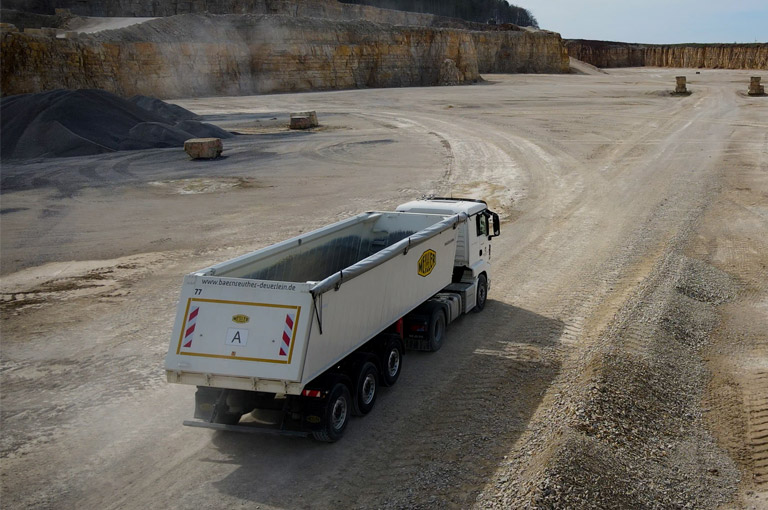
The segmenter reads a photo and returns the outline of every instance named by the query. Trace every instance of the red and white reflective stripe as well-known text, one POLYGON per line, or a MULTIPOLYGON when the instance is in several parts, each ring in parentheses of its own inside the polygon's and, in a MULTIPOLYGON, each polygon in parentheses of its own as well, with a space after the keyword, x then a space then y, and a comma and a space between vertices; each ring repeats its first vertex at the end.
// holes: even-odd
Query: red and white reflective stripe
POLYGON ((306 390, 306 389, 302 391, 302 395, 308 397, 312 397, 317 398, 322 396, 322 392, 319 390, 306 390))
POLYGON ((280 348, 279 355, 282 356, 287 356, 290 351, 290 345, 292 340, 294 323, 294 318, 291 314, 287 314, 286 316, 283 334, 282 335, 282 344, 280 348))
POLYGON ((194 307, 190 312, 189 316, 186 323, 187 330, 186 330, 185 334, 183 347, 187 348, 191 347, 193 338, 193 334, 195 330, 196 319, 198 315, 199 311, 199 307, 194 307))

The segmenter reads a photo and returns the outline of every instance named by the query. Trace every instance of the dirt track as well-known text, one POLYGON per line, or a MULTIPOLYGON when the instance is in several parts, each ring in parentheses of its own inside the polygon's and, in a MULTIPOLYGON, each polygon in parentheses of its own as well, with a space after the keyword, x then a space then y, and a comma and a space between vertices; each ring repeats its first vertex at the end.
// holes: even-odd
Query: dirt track
POLYGON ((223 127, 257 133, 225 145, 225 160, 191 163, 180 150, 159 150, 2 165, 2 497, 7 507, 158 508, 306 508, 629 507, 762 508, 768 506, 768 166, 768 99, 745 96, 750 72, 634 69, 587 76, 499 75, 478 86, 354 91, 177 101, 223 127), (192 412, 194 388, 166 384, 162 366, 181 278, 185 273, 361 211, 390 208, 425 193, 484 196, 504 217, 502 236, 495 241, 491 299, 485 312, 465 317, 449 329, 448 343, 438 354, 409 353, 400 383, 382 394, 372 414, 352 422, 344 439, 333 446, 295 438, 234 435, 181 427, 192 412), (323 128, 310 134, 284 131, 288 111, 317 110, 323 128), (678 74, 688 74, 690 97, 668 95, 678 74))

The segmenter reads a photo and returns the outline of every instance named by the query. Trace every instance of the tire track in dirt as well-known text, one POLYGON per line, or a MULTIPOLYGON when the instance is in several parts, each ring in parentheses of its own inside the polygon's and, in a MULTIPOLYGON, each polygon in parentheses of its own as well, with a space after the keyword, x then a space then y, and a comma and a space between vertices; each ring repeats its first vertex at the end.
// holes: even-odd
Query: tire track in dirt
MULTIPOLYGON (((669 257, 669 246, 675 237, 678 244, 688 238, 701 212, 716 189, 716 162, 706 161, 706 155, 701 154, 689 163, 690 173, 680 171, 679 159, 671 157, 694 138, 700 145, 707 145, 708 152, 719 154, 727 137, 721 132, 706 132, 704 123, 693 121, 703 119, 710 115, 721 115, 726 118, 734 118, 736 114, 728 111, 732 102, 718 90, 712 94, 712 98, 704 97, 690 108, 677 112, 676 117, 667 121, 663 130, 642 128, 632 143, 620 147, 606 158, 610 161, 601 168, 612 168, 611 179, 605 182, 611 184, 614 192, 620 190, 626 193, 634 187, 641 193, 658 193, 656 200, 650 194, 638 201, 647 205, 655 203, 651 214, 637 226, 634 236, 636 244, 622 240, 621 244, 628 248, 628 253, 643 254, 643 257, 615 256, 609 258, 613 263, 621 261, 625 264, 634 260, 639 270, 634 274, 625 265, 616 280, 627 285, 624 290, 611 288, 613 298, 587 308, 582 316, 590 317, 588 329, 582 330, 584 321, 577 321, 575 327, 566 319, 566 331, 574 336, 574 343, 581 338, 581 345, 573 353, 575 363, 579 361, 578 353, 589 346, 590 338, 595 338, 612 321, 611 302, 631 311, 633 306, 640 310, 648 306, 651 311, 662 302, 658 299, 629 292, 640 283, 645 282, 645 276, 662 260, 669 257), (709 104, 706 114, 696 110, 695 105, 709 104), (652 184, 666 181, 667 185, 661 189, 652 184), (654 144, 649 142, 660 139, 664 142, 654 144), (601 314, 606 321, 596 320, 601 314), (638 178, 643 180, 644 186, 639 185, 638 178)), ((648 343, 660 325, 641 320, 630 320, 618 325, 614 333, 621 339, 614 349, 618 352, 645 358, 651 355, 654 347, 648 343)), ((525 457, 524 452, 541 448, 540 440, 527 433, 515 451, 515 456, 525 457)), ((557 455, 548 461, 545 453, 538 459, 530 458, 524 463, 542 466, 541 462, 559 462, 557 455)), ((563 374, 573 374, 579 372, 565 357, 563 374)), ((567 422, 566 416, 540 418, 550 422, 567 422)), ((551 390, 556 396, 562 381, 557 377, 551 390)), ((502 470, 496 479, 513 476, 514 471, 502 470)), ((503 500, 513 506, 523 504, 523 499, 503 500)), ((541 479, 544 474, 528 472, 532 481, 541 479)), ((537 430, 546 426, 538 426, 535 418, 530 428, 537 430)), ((584 382, 572 380, 569 384, 579 387, 584 382)), ((492 499, 487 499, 484 492, 483 505, 489 505, 492 499)), ((631 208, 633 199, 623 205, 631 208)), ((519 477, 515 485, 519 486, 521 481, 519 477)), ((562 453, 569 454, 567 448, 562 453)))
MULTIPOLYGON (((352 508, 434 507, 465 508, 469 506, 491 472, 502 459, 506 444, 514 440, 526 426, 531 401, 536 401, 558 369, 553 349, 562 327, 557 321, 491 301, 488 308, 480 315, 465 318, 450 331, 449 346, 439 353, 422 355, 439 365, 438 372, 444 376, 438 390, 423 394, 426 403, 405 418, 388 426, 386 435, 369 437, 358 453, 362 460, 370 456, 370 451, 378 451, 374 466, 364 460, 347 464, 335 478, 354 480, 348 498, 342 498, 340 506, 352 508), (513 336, 500 324, 495 327, 487 323, 489 316, 513 320, 520 327, 513 336), (488 330, 488 336, 478 344, 467 343, 471 331, 479 322, 488 330)), ((431 380, 419 381, 426 386, 431 380)))
MULTIPOLYGON (((499 118, 497 93, 488 96, 488 115, 468 119, 442 104, 488 89, 432 88, 427 93, 409 90, 278 96, 238 100, 266 108, 319 109, 324 97, 349 100, 338 107, 377 123, 373 139, 389 139, 384 122, 403 132, 403 137, 423 138, 427 152, 454 163, 442 182, 400 174, 402 181, 375 191, 362 185, 356 189, 369 198, 345 196, 344 204, 316 203, 296 205, 308 196, 299 194, 277 211, 247 208, 249 230, 257 213, 260 232, 244 234, 228 245, 281 240, 289 229, 319 226, 326 219, 385 199, 395 205, 399 190, 418 193, 423 183, 437 190, 497 193, 495 200, 510 210, 501 238, 494 241, 494 278, 487 310, 462 318, 448 330, 448 342, 438 354, 408 353, 399 385, 383 391, 371 416, 351 422, 344 440, 332 446, 285 438, 266 438, 184 429, 178 423, 191 414, 194 388, 148 388, 112 395, 114 405, 105 404, 101 414, 113 414, 109 429, 84 417, 76 434, 67 428, 58 448, 41 448, 31 458, 37 466, 50 462, 50 469, 13 462, 5 469, 14 486, 13 502, 48 502, 50 506, 110 507, 114 508, 258 506, 285 508, 470 507, 481 490, 492 502, 501 501, 511 486, 543 482, 543 465, 552 449, 585 457, 593 451, 569 450, 547 435, 546 415, 572 382, 587 393, 578 361, 624 305, 657 306, 656 302, 638 290, 666 253, 666 241, 687 227, 708 190, 696 182, 706 181, 712 169, 704 151, 690 150, 701 140, 727 135, 719 122, 711 135, 694 122, 662 148, 655 147, 687 122, 685 109, 654 138, 660 120, 653 114, 635 124, 649 136, 626 143, 610 122, 618 110, 649 111, 647 104, 623 103, 590 114, 591 140, 603 139, 610 147, 593 159, 594 149, 552 140, 565 134, 546 131, 552 126, 572 135, 567 142, 583 138, 584 132, 529 115, 521 123, 499 118), (602 165, 621 177, 613 182, 593 170, 602 165), (28 486, 36 490, 44 483, 41 497, 24 493, 28 486), (412 94, 418 99, 403 106, 397 101, 412 94), (479 184, 499 180, 499 187, 482 188, 479 184), (690 159, 691 169, 681 164, 681 155, 690 159), (306 225, 295 218, 312 215, 306 225), (91 444, 101 448, 91 459, 91 444)), ((104 371, 138 369, 127 379, 148 377, 141 369, 154 363, 158 384, 162 383, 161 361, 178 282, 155 274, 139 287, 143 299, 133 299, 128 316, 142 320, 136 327, 116 324, 95 347, 115 363, 93 361, 104 371), (129 351, 142 352, 146 359, 131 359, 129 351), (111 341, 120 342, 119 348, 103 348, 111 341)), ((300 169, 337 175, 358 147, 319 132, 317 137, 294 138, 277 149, 282 155, 294 150, 318 165, 300 169)), ((616 329, 632 359, 643 360, 650 350, 643 336, 660 324, 631 321, 616 329)), ((119 313, 101 315, 94 309, 76 314, 81 323, 66 326, 67 335, 98 335, 102 324, 118 321, 119 313)), ((231 256, 231 251, 186 253, 186 265, 231 256)), ((552 82, 552 97, 569 77, 508 77, 552 82)), ((571 104, 565 106, 574 116, 601 102, 571 104)), ((95 409, 79 399, 64 417, 95 409)), ((97 385, 113 384, 96 374, 77 372, 97 385)), ((558 105, 542 113, 541 117, 558 117, 558 105)), ((592 85, 579 84, 578 94, 589 94, 592 85)), ((734 256, 749 246, 747 242, 735 246, 734 256)), ((672 455, 686 455, 686 447, 671 451, 672 455)), ((639 476, 627 476, 637 490, 639 476)), ((80 390, 72 383, 66 394, 80 390)), ((200 242, 212 242, 202 232, 200 242)), ((527 96, 540 100, 538 91, 527 96)))
MULTIPOLYGON (((616 254, 608 257, 609 267, 597 266, 588 272, 580 272, 577 286, 564 290, 564 282, 552 276, 563 277, 562 273, 555 272, 550 276, 538 275, 544 278, 529 277, 528 281, 535 281, 538 293, 535 300, 530 300, 530 295, 524 297, 518 294, 518 298, 532 305, 536 303, 545 304, 543 316, 554 317, 568 317, 564 325, 565 335, 557 335, 557 345, 568 345, 569 341, 574 344, 582 336, 584 323, 603 299, 609 294, 616 282, 624 278, 628 287, 637 281, 637 274, 624 275, 628 261, 635 252, 645 252, 655 243, 663 245, 666 238, 652 235, 646 230, 642 230, 637 236, 635 242, 629 242, 616 254), (645 238, 650 238, 655 241, 649 245, 645 238)), ((457 475, 449 473, 449 467, 435 469, 433 462, 422 463, 422 469, 417 471, 414 458, 434 459, 435 451, 440 449, 434 445, 434 437, 450 437, 457 429, 452 421, 439 415, 432 421, 417 418, 416 422, 425 424, 420 430, 426 434, 417 434, 413 442, 409 441, 409 451, 416 453, 412 458, 405 453, 405 461, 396 456, 386 463, 398 467, 398 472, 402 471, 400 479, 409 480, 406 486, 415 494, 424 493, 425 487, 419 480, 422 475, 424 480, 445 479, 456 479, 457 475)), ((427 501, 390 499, 376 500, 373 495, 386 493, 386 488, 397 482, 385 475, 380 482, 368 482, 370 493, 363 486, 358 490, 370 495, 378 506, 390 506, 394 504, 432 504, 439 502, 448 506, 462 506, 467 501, 453 499, 463 490, 458 483, 459 491, 455 493, 444 489, 440 486, 435 499, 427 501)), ((438 400, 445 403, 439 409, 447 410, 451 416, 459 415, 462 419, 458 422, 466 424, 466 416, 461 413, 459 409, 450 404, 452 400, 461 403, 460 408, 469 407, 465 398, 441 395, 438 400)), ((666 213, 661 213, 648 219, 647 223, 660 232, 667 232, 681 226, 673 221, 665 221, 666 213)), ((540 172, 551 178, 554 170, 545 160, 537 162, 529 171, 533 173, 540 172)), ((574 189, 570 196, 571 201, 566 200, 564 204, 557 204, 560 215, 569 218, 568 214, 563 215, 563 209, 567 210, 570 203, 580 204, 579 189, 574 189)), ((497 396, 493 391, 493 385, 481 382, 479 395, 497 396)), ((435 129, 454 146, 453 137, 457 139, 462 135, 455 133, 447 134, 444 127, 442 131, 430 126, 424 129, 435 129)), ((470 166, 474 156, 483 152, 465 150, 459 152, 466 157, 465 164, 470 166)), ((486 127, 482 129, 484 140, 493 140, 494 132, 486 127)), ((578 253, 587 250, 588 243, 574 246, 568 243, 561 243, 570 246, 578 253)), ((505 281, 515 281, 505 271, 502 264, 500 280, 505 281)), ((469 401, 477 400, 479 396, 470 390, 467 394, 469 401)), ((465 465, 462 469, 471 480, 473 471, 465 465)), ((555 245, 558 241, 558 236, 552 235, 549 242, 555 245)), ((470 373, 486 370, 489 366, 482 366, 470 373)), ((426 414, 430 416, 435 415, 432 406, 426 414)), ((550 191, 558 186, 541 186, 550 191)), ((551 196, 550 200, 554 202, 561 196, 551 196)), ((479 351, 487 353, 490 349, 483 347, 479 351)), ((500 416, 507 410, 498 408, 500 416)), ((500 239, 502 249, 507 243, 500 239)), ((642 335, 638 330, 638 345, 642 335)), ((556 353, 558 349, 552 349, 551 354, 556 353)), ((461 374, 470 372, 460 369, 461 374)), ((511 256, 505 253, 504 260, 511 256)), ((517 396, 526 401, 526 396, 517 396)), ((463 158, 457 157, 457 161, 461 162, 463 158)), ((693 205, 691 209, 696 209, 698 205, 693 205)), ((550 226, 546 231, 553 232, 550 226)), ((532 352, 524 347, 523 351, 532 352)), ((573 279, 564 279, 572 283, 573 279)), ((595 223, 588 227, 595 228, 595 223)), ((542 334, 539 329, 536 334, 542 334)))

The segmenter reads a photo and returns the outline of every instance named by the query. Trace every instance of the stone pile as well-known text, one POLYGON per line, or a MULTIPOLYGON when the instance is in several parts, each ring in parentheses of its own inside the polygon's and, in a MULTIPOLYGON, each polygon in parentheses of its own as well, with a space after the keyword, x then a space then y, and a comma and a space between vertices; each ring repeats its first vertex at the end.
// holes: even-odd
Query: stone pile
POLYGON ((82 156, 122 150, 174 147, 181 148, 187 139, 205 137, 228 138, 233 135, 213 125, 200 122, 195 114, 177 106, 154 99, 140 96, 127 100, 105 91, 104 90, 58 90, 42 93, 4 97, 0 102, 0 156, 4 159, 28 159, 32 158, 82 156))

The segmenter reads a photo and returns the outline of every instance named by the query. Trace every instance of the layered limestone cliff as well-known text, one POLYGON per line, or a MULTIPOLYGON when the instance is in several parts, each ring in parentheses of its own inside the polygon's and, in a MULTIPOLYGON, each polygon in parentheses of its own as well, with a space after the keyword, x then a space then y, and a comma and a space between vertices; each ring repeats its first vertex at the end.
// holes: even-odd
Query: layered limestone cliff
POLYGON ((480 72, 568 72, 568 59, 558 34, 519 30, 512 31, 474 32, 465 30, 386 25, 362 21, 337 21, 269 15, 182 15, 153 20, 126 28, 70 38, 56 38, 48 34, 7 32, 2 35, 2 95, 8 95, 64 88, 99 88, 125 96, 140 94, 166 98, 214 95, 229 95, 369 87, 390 87, 436 85, 442 82, 465 83, 477 80, 480 72), (446 69, 452 70, 447 80, 446 69))
MULTIPOLYGON (((485 25, 427 14, 385 9, 362 5, 344 4, 335 0, 164 0, 148 2, 139 2, 135 0, 36 0, 36 10, 46 14, 53 14, 56 9, 64 9, 77 16, 114 17, 161 17, 185 14, 266 14, 341 20, 365 20, 380 23, 415 26, 434 26, 448 28, 461 28, 482 29, 485 25)), ((4 9, 30 10, 30 0, 3 0, 4 9)))
POLYGON ((740 44, 690 44, 668 45, 651 45, 582 40, 567 40, 566 46, 570 56, 595 66, 604 68, 654 66, 658 67, 732 69, 768 69, 768 43, 740 44))
POLYGON ((546 31, 526 29, 522 30, 492 31, 473 31, 472 35, 477 51, 479 72, 484 73, 569 73, 569 55, 559 34, 546 31))

